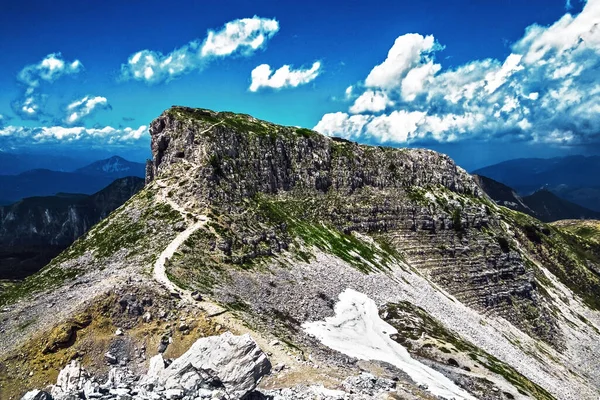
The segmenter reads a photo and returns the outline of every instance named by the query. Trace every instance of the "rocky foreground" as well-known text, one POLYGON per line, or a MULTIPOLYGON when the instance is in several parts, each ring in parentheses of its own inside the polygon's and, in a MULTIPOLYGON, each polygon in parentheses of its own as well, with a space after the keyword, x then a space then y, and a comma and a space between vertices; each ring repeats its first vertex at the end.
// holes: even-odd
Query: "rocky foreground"
MULTIPOLYGON (((267 357, 249 335, 235 336, 228 332, 221 335, 200 339, 194 343, 186 353, 174 360, 165 360, 160 353, 150 359, 148 372, 140 376, 133 373, 126 367, 112 367, 105 382, 100 382, 88 373, 78 360, 71 361, 59 374, 56 384, 45 390, 33 390, 23 395, 22 400, 48 400, 95 399, 110 400, 114 399, 149 400, 167 399, 172 400, 212 399, 217 400, 240 399, 270 399, 289 400, 301 398, 338 399, 367 399, 371 398, 392 399, 396 391, 396 380, 376 377, 368 373, 346 379, 342 384, 341 390, 333 390, 318 386, 305 385, 294 388, 275 390, 255 390, 261 379, 271 371, 271 365, 267 357)), ((280 372, 286 366, 278 366, 280 372)))

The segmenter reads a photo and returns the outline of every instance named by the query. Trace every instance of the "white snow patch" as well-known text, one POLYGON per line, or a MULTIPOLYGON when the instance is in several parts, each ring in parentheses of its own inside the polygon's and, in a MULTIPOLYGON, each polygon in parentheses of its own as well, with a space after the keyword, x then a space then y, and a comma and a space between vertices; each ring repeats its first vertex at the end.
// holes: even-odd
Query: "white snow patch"
POLYGON ((379 317, 376 303, 367 296, 352 289, 347 289, 339 295, 339 300, 335 306, 335 316, 327 318, 323 321, 307 322, 303 324, 304 330, 309 334, 319 339, 324 345, 349 356, 359 359, 368 360, 378 360, 390 363, 403 370, 418 384, 427 385, 429 391, 435 395, 448 399, 464 399, 475 400, 475 398, 442 374, 412 358, 405 348, 391 339, 390 336, 398 331, 379 317))

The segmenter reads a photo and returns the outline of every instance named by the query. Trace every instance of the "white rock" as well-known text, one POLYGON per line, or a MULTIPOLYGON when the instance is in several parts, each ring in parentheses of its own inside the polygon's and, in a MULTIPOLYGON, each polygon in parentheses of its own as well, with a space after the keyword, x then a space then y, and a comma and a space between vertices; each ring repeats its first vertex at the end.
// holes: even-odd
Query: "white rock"
POLYGON ((86 398, 90 398, 95 397, 97 396, 94 395, 98 395, 97 397, 101 397, 101 396, 102 395, 97 392, 97 385, 96 385, 91 381, 89 380, 84 383, 83 388, 82 387, 85 397, 86 398))
POLYGON ((110 369, 107 380, 104 386, 109 387, 120 387, 118 386, 127 382, 127 376, 126 372, 122 369, 117 367, 114 367, 110 369))
POLYGON ((121 330, 120 328, 116 330, 115 333, 116 336, 122 336, 123 334, 122 328, 121 330))
POLYGON ((61 399, 82 389, 86 377, 79 361, 73 360, 64 368, 60 372, 58 376, 56 385, 53 386, 51 390, 51 394, 54 399, 61 399))
POLYGON ((105 354, 105 360, 110 364, 115 364, 119 361, 117 359, 112 353, 108 352, 106 353, 105 354))
POLYGON ((164 394, 167 399, 175 400, 176 399, 180 399, 184 397, 184 391, 181 389, 167 389, 164 394))
POLYGON ((181 376, 180 381, 181 386, 187 394, 193 392, 199 388, 203 381, 202 377, 195 371, 192 370, 185 373, 181 376))
POLYGON ((120 396, 125 396, 130 394, 131 390, 127 388, 117 388, 115 389, 110 389, 109 393, 113 395, 120 396))
POLYGON ((230 331, 221 335, 203 338, 196 341, 189 350, 176 360, 160 374, 160 381, 162 385, 172 376, 180 376, 192 367, 198 371, 207 371, 212 376, 216 376, 222 383, 229 398, 241 398, 256 387, 262 377, 270 371, 270 364, 266 356, 255 342, 248 334, 241 336, 234 336, 230 331))
POLYGON ((210 399, 212 396, 213 391, 209 389, 201 388, 197 390, 196 395, 198 397, 204 399, 210 399))
POLYGON ((148 372, 147 372, 146 376, 150 378, 158 378, 160 375, 165 369, 165 363, 162 354, 157 354, 150 359, 148 372))
POLYGON ((28 392, 20 399, 23 400, 50 400, 50 396, 47 392, 41 391, 36 389, 28 392))

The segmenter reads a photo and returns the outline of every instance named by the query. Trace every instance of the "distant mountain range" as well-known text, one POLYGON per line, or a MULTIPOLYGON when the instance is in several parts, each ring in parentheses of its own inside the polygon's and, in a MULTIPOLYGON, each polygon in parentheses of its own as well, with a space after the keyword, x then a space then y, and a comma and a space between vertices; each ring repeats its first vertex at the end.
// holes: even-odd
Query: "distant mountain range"
POLYGON ((600 156, 569 156, 549 159, 530 158, 510 160, 473 171, 474 174, 485 176, 509 186, 522 196, 527 196, 541 189, 551 192, 563 199, 595 211, 600 211, 600 156))
POLYGON ((498 204, 531 215, 545 222, 549 222, 567 219, 600 219, 600 212, 589 209, 561 198, 549 190, 541 189, 530 195, 521 197, 515 190, 504 184, 487 177, 479 175, 474 175, 475 180, 484 192, 498 204))
POLYGON ((19 279, 36 272, 98 222, 120 206, 143 187, 145 181, 139 177, 119 178, 100 191, 91 195, 61 193, 54 196, 26 198, 11 205, 0 207, 0 279, 19 279))
POLYGON ((128 161, 118 156, 114 156, 108 159, 98 161, 81 168, 75 170, 74 173, 89 175, 107 177, 119 178, 127 176, 145 177, 145 164, 128 161))
POLYGON ((0 175, 15 175, 29 170, 38 169, 49 169, 66 172, 75 170, 89 163, 82 159, 60 155, 55 155, 46 153, 42 154, 34 154, 30 153, 20 154, 4 152, 0 151, 0 175))
POLYGON ((37 196, 52 196, 58 193, 71 193, 92 194, 107 186, 116 179, 128 176, 134 176, 142 178, 145 176, 145 166, 141 163, 131 162, 117 156, 98 161, 70 172, 57 171, 46 169, 36 169, 23 172, 17 175, 0 175, 0 204, 7 205, 28 197, 37 196))

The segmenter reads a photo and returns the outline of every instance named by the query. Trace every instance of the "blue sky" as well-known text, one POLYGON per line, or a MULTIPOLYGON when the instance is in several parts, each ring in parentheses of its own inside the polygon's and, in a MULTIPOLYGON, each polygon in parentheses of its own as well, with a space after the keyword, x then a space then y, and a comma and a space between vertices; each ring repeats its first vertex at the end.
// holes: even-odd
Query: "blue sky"
POLYGON ((437 1, 306 1, 301 4, 278 1, 224 1, 213 7, 197 1, 32 1, 4 2, 0 19, 0 47, 4 52, 0 64, 0 150, 11 151, 97 152, 122 154, 138 160, 149 155, 149 141, 145 128, 152 119, 173 104, 243 112, 281 124, 302 126, 365 143, 428 147, 447 152, 468 169, 513 157, 595 153, 600 139, 600 46, 600 32, 592 27, 600 21, 600 0, 565 0, 437 1))

